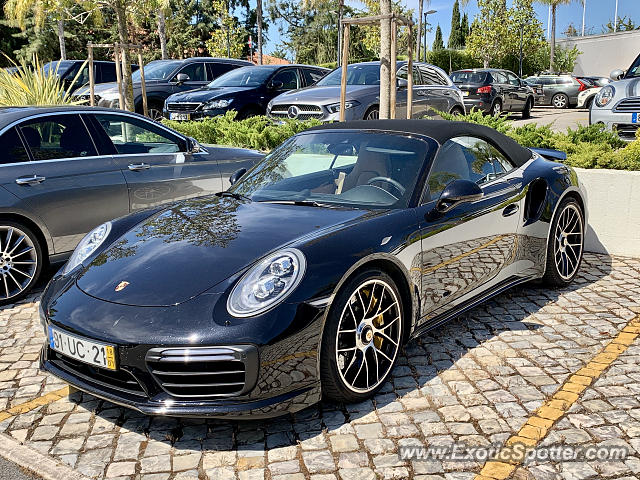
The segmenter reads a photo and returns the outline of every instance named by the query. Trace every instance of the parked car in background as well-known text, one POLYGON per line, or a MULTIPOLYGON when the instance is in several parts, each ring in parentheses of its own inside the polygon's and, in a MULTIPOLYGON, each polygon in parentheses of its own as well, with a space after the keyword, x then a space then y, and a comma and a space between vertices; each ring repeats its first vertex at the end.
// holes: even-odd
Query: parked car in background
POLYGON ((610 78, 594 76, 580 76, 576 78, 585 83, 589 86, 589 83, 592 88, 602 87, 607 84, 611 82, 610 78))
MULTIPOLYGON (((52 73, 56 73, 61 80, 65 88, 72 92, 77 89, 89 84, 89 68, 87 60, 60 60, 47 63, 42 67, 46 74, 52 73)), ((116 67, 115 62, 107 61, 94 61, 94 80, 96 84, 116 81, 116 67)), ((134 72, 140 69, 138 65, 132 63, 131 67, 134 72)))
MULTIPOLYGON (((144 66, 144 73, 149 117, 155 120, 161 120, 165 99, 174 93, 203 87, 219 76, 236 68, 253 65, 249 61, 230 59, 222 59, 207 57, 196 57, 180 60, 155 60, 144 66)), ((95 87, 96 102, 98 106, 113 108, 119 108, 119 95, 117 83, 113 82, 99 85, 95 87)), ((143 112, 141 78, 139 71, 132 74, 135 110, 138 114, 143 112)), ((75 92, 74 95, 87 100, 89 95, 88 87, 75 92)))
POLYGON ((504 112, 516 112, 521 113, 523 118, 529 118, 531 110, 534 105, 534 91, 522 81, 517 75, 510 71, 498 69, 468 69, 453 72, 450 76, 454 84, 462 91, 466 110, 476 109, 494 116, 498 116, 504 112))
POLYGON ((536 102, 539 105, 550 105, 556 108, 563 109, 578 105, 578 94, 588 88, 585 83, 570 75, 543 74, 538 76, 529 77, 524 80, 526 84, 535 88, 537 93, 536 102))
MULTIPOLYGON (((274 119, 309 119, 313 118, 323 121, 339 121, 341 67, 334 70, 311 87, 282 94, 272 100, 268 105, 267 114, 274 119)), ((412 72, 414 85, 413 94, 412 117, 419 118, 429 115, 435 115, 433 109, 441 111, 461 114, 465 112, 462 93, 453 83, 446 73, 438 67, 424 63, 414 63, 412 72)), ((380 62, 366 62, 351 64, 347 68, 346 109, 346 120, 363 119, 377 119, 379 115, 380 75, 380 62)), ((407 104, 407 62, 397 62, 398 85, 397 89, 396 118, 406 118, 407 104)))
POLYGON ((616 131, 621 139, 628 141, 634 140, 640 123, 640 54, 627 71, 616 70, 611 73, 612 82, 601 89, 596 96, 590 112, 590 124, 603 123, 608 130, 616 131))
POLYGON ((585 90, 581 92, 578 96, 578 101, 577 108, 583 108, 590 109, 595 97, 602 87, 593 87, 585 90))
POLYGON ((287 91, 294 90, 313 85, 328 73, 329 69, 306 65, 263 65, 257 66, 245 67, 233 70, 219 77, 205 87, 171 95, 166 100, 164 106, 164 117, 173 120, 186 121, 221 115, 230 110, 234 110, 238 113, 236 118, 243 119, 251 116, 265 115, 268 102, 275 97, 287 91))
POLYGON ((35 283, 44 265, 66 259, 86 233, 101 223, 133 212, 176 200, 215 193, 228 188, 230 174, 240 168, 249 168, 264 156, 257 151, 211 146, 203 147, 193 140, 137 114, 100 108, 80 107, 0 107, 0 151, 4 152, 0 168, 0 269, 0 303, 12 302, 24 295, 35 283))

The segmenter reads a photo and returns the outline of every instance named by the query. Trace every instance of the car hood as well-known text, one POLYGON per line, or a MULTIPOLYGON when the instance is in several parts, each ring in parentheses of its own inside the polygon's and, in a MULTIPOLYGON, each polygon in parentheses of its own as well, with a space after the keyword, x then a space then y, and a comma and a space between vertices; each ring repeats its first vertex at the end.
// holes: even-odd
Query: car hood
MULTIPOLYGON (((100 95, 106 93, 118 93, 118 87, 116 82, 109 82, 107 83, 101 83, 94 85, 94 91, 95 95, 100 95)), ((75 96, 84 95, 88 95, 90 92, 88 86, 83 86, 74 91, 73 94, 75 96)), ((147 87, 161 83, 161 81, 157 80, 146 80, 145 83, 146 87, 147 87)), ((141 83, 134 83, 133 87, 136 91, 141 89, 141 83)))
MULTIPOLYGON (((326 104, 335 103, 340 101, 340 86, 316 86, 284 93, 278 96, 273 103, 309 102, 326 104)), ((347 98, 351 100, 369 94, 379 94, 379 86, 375 85, 349 85, 347 88, 347 98)))
POLYGON ((626 98, 631 97, 640 96, 640 77, 635 77, 631 78, 627 78, 610 83, 616 90, 616 98, 626 98))
POLYGON ((254 89, 251 87, 215 87, 213 88, 202 88, 179 93, 171 95, 167 100, 169 102, 203 102, 218 98, 232 96, 238 94, 246 93, 254 89))
POLYGON ((228 198, 204 197, 171 206, 138 225, 119 238, 96 257, 77 279, 77 286, 87 294, 109 302, 141 306, 166 306, 180 304, 208 290, 249 266, 266 254, 303 236, 316 234, 339 227, 367 214, 365 210, 323 208, 255 202, 247 203, 228 198))

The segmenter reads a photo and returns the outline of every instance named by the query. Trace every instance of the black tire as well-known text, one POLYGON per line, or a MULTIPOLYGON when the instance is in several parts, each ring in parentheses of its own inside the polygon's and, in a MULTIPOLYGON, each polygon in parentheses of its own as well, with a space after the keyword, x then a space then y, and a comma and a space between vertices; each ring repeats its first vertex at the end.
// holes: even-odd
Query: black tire
MULTIPOLYGON (((321 348, 320 371, 322 390, 325 397, 333 401, 349 403, 359 402, 371 397, 383 386, 397 361, 397 357, 402 347, 404 320, 402 298, 394 281, 388 274, 376 269, 371 269, 359 273, 345 283, 336 297, 327 318, 323 334, 321 348), (392 362, 383 360, 385 373, 379 375, 379 364, 375 372, 378 383, 366 391, 357 391, 345 382, 340 369, 344 369, 344 361, 350 361, 344 372, 345 377, 358 353, 354 351, 351 361, 345 360, 347 355, 343 354, 342 367, 338 358, 338 330, 341 324, 341 319, 349 312, 353 313, 359 306, 356 301, 352 302, 353 308, 348 305, 349 300, 363 287, 373 282, 390 287, 387 298, 396 301, 399 315, 395 323, 383 318, 382 325, 388 324, 385 328, 394 327, 386 332, 394 331, 393 338, 397 334, 398 342, 392 362)), ((354 382, 355 384, 365 363, 360 356, 358 373, 355 374, 354 382)), ((383 289, 378 306, 384 305, 385 290, 383 289)), ((366 339, 373 344, 375 340, 375 333, 366 339)), ((365 317, 372 310, 362 308, 365 317)), ((366 380, 368 388, 369 376, 369 371, 367 366, 366 380)), ((383 357, 374 352, 376 360, 383 357)), ((388 310, 392 316, 397 312, 393 310, 388 310)), ((376 320, 383 316, 377 317, 377 312, 372 318, 376 320)), ((358 337, 358 333, 353 333, 354 337, 358 337)), ((391 346, 393 342, 383 344, 391 346)), ((368 356, 365 350, 364 359, 368 356)), ((375 291, 375 285, 370 291, 375 291)), ((373 300, 377 303, 375 295, 373 300)), ((370 302, 367 308, 371 308, 370 302)))
POLYGON ((375 120, 379 118, 379 107, 377 106, 371 106, 365 113, 363 119, 366 120, 375 120))
POLYGON ((529 98, 526 103, 523 111, 522 112, 522 119, 529 119, 531 116, 531 111, 533 103, 533 99, 529 98))
POLYGON ((491 106, 490 115, 494 117, 498 117, 503 114, 502 104, 501 100, 497 99, 496 99, 491 106))
POLYGON ((596 97, 592 96, 587 101, 585 105, 585 108, 588 110, 590 110, 593 104, 594 98, 596 97))
POLYGON ((555 107, 553 108, 561 109, 565 109, 569 107, 569 98, 566 94, 562 93, 556 93, 552 98, 551 104, 555 107))
POLYGON ((451 109, 450 114, 452 115, 459 116, 464 115, 464 112, 462 108, 458 106, 455 106, 451 109))
POLYGON ((585 234, 584 213, 580 205, 575 199, 570 197, 563 200, 557 208, 551 227, 547 249, 547 258, 543 282, 548 285, 554 287, 566 287, 573 281, 579 270, 584 252, 584 240, 585 234), (575 250, 570 257, 568 238, 572 236, 572 240, 578 243, 575 239, 577 237, 569 235, 565 237, 565 247, 566 252, 565 256, 569 259, 567 264, 573 266, 571 271, 561 272, 563 258, 561 253, 558 260, 557 250, 562 248, 562 242, 559 232, 563 230, 562 225, 559 226, 563 220, 563 214, 568 211, 577 213, 580 224, 580 250, 576 259, 575 250))
MULTIPOLYGON (((154 100, 148 101, 147 110, 147 117, 154 121, 161 121, 163 117, 163 108, 164 108, 163 104, 154 100)), ((136 109, 136 113, 143 115, 144 113, 144 108, 141 102, 140 104, 136 109)))
POLYGON ((0 220, 0 305, 15 303, 29 293, 38 280, 45 262, 42 247, 38 238, 31 229, 22 224, 12 221, 0 220), (35 261, 35 266, 29 265, 24 262, 35 261), (18 242, 22 236, 26 237, 18 242))

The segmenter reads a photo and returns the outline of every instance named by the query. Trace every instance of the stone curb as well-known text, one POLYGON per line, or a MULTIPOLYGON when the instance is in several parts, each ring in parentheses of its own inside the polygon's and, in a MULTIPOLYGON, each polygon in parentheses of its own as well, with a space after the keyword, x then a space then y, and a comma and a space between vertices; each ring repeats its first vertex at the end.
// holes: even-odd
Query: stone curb
POLYGON ((3 446, 0 449, 0 456, 28 471, 46 480, 90 480, 89 478, 75 471, 70 467, 51 458, 25 445, 20 443, 8 435, 0 433, 0 444, 3 446))

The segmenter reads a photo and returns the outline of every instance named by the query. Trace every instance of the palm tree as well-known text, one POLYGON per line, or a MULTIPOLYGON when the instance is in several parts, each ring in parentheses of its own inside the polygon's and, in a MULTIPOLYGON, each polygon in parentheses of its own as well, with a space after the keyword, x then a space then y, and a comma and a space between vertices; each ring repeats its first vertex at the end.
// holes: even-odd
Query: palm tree
POLYGON ((550 67, 551 71, 555 71, 554 66, 555 55, 556 31, 556 19, 557 7, 560 5, 564 5, 568 4, 572 2, 572 0, 536 0, 540 3, 550 6, 552 19, 551 26, 550 58, 550 67))
POLYGON ((262 11, 262 0, 257 0, 256 10, 257 24, 257 48, 258 64, 262 65, 263 61, 262 54, 262 11))

